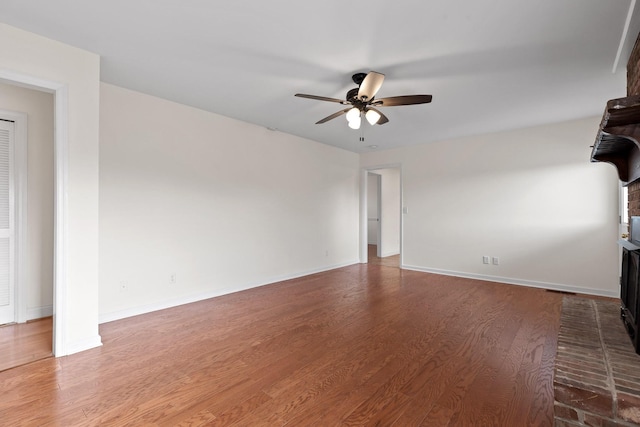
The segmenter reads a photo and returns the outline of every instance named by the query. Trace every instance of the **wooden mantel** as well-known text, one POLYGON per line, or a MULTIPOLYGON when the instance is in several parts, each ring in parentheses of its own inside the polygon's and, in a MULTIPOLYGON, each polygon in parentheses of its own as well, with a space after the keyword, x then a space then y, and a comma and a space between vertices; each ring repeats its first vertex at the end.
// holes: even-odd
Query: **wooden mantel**
POLYGON ((640 178, 640 96, 629 96, 608 101, 591 154, 591 162, 605 162, 613 164, 618 172, 619 179, 625 183, 630 183, 640 178))

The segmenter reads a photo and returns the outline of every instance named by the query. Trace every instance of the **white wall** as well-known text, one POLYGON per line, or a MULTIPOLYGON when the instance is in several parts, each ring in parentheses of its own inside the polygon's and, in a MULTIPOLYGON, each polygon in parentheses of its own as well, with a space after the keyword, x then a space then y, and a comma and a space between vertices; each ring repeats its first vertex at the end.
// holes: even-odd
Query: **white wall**
POLYGON ((618 296, 618 183, 615 169, 609 164, 589 162, 590 151, 598 128, 599 117, 501 133, 463 138, 401 149, 361 154, 361 167, 395 163, 402 164, 403 199, 409 211, 403 217, 403 263, 406 268, 494 280, 504 282, 614 296, 618 296), (482 255, 499 258, 500 265, 482 265, 482 255))
POLYGON ((100 120, 100 319, 106 321, 357 262, 358 258, 359 158, 356 154, 103 83, 101 87, 100 120), (171 283, 171 275, 175 273, 176 283, 171 283))
POLYGON ((27 320, 52 315, 53 293, 53 191, 54 174, 53 165, 53 119, 54 107, 52 94, 11 85, 0 83, 0 109, 13 111, 27 114, 27 148, 27 183, 28 197, 27 240, 25 276, 19 286, 24 286, 26 290, 26 298, 27 320))
POLYGON ((66 104, 60 96, 56 98, 56 107, 64 105, 64 111, 58 111, 58 117, 66 117, 63 128, 58 127, 57 131, 67 143, 66 157, 60 160, 67 164, 67 185, 62 201, 66 218, 66 229, 61 237, 66 247, 66 275, 63 296, 57 288, 56 305, 59 301, 62 312, 55 313, 56 342, 54 346, 57 355, 67 354, 100 345, 98 330, 98 138, 99 86, 99 56, 4 24, 0 24, 0 39, 2 43, 2 53, 0 57, 0 75, 11 80, 21 79, 33 82, 35 86, 48 87, 55 86, 58 94, 66 94, 66 104))

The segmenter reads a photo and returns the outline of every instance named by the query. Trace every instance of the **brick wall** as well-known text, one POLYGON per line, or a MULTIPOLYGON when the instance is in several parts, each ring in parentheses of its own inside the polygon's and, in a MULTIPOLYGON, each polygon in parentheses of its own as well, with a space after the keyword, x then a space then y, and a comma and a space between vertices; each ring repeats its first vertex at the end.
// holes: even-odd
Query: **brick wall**
POLYGON ((628 62, 627 67, 627 96, 640 95, 640 33, 637 39, 633 50, 628 62))
MULTIPOLYGON (((640 95, 640 33, 639 35, 627 65, 627 96, 640 95)), ((640 216, 640 180, 636 180, 628 185, 628 196, 629 203, 628 208, 629 212, 629 216, 640 216)))
POLYGON ((603 299, 593 299, 565 296, 563 301, 554 372, 554 427, 596 426, 601 427, 631 427, 640 425, 640 355, 636 354, 625 328, 620 319, 620 310, 619 303, 603 299))
POLYGON ((640 179, 628 185, 628 210, 629 216, 640 216, 640 179))

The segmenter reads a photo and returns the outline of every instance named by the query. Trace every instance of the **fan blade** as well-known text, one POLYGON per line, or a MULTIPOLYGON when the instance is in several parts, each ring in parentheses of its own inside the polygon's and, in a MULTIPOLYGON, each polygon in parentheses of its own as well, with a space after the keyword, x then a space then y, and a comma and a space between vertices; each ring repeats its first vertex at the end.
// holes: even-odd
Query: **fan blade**
POLYGON ((371 104, 380 107, 397 106, 430 103, 432 100, 432 95, 407 95, 403 96, 399 96, 377 99, 371 104))
POLYGON ((316 122, 316 124, 321 124, 340 116, 347 113, 347 112, 353 108, 354 107, 349 107, 349 108, 339 111, 316 122))
POLYGON ((380 117, 377 123, 375 124, 380 125, 387 123, 389 120, 382 112, 377 109, 372 107, 368 107, 368 109, 372 110, 380 114, 380 117))
POLYGON ((361 84, 358 93, 358 99, 365 101, 368 101, 374 98, 375 94, 377 93, 381 86, 384 80, 384 74, 379 73, 372 71, 364 78, 361 84))
POLYGON ((296 97, 300 97, 305 98, 317 100, 326 101, 339 103, 346 104, 346 101, 333 98, 326 97, 313 95, 303 94, 295 94, 296 97))

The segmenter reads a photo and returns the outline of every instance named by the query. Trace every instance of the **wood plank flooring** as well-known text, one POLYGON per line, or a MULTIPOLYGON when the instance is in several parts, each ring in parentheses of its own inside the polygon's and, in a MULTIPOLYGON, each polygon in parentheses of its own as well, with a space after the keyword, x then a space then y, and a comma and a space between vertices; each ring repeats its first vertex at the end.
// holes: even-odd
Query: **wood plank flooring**
POLYGON ((46 359, 0 373, 0 424, 14 426, 139 426, 284 426, 553 426, 553 364, 556 350, 562 294, 536 289, 409 271, 382 265, 355 265, 174 308, 100 325, 104 346, 67 357, 46 359))
POLYGON ((384 257, 377 257, 377 245, 368 245, 368 263, 372 265, 382 265, 390 267, 400 267, 400 255, 395 255, 384 257))
POLYGON ((52 356, 52 318, 48 317, 24 323, 4 325, 0 326, 0 371, 1 371, 52 356))

